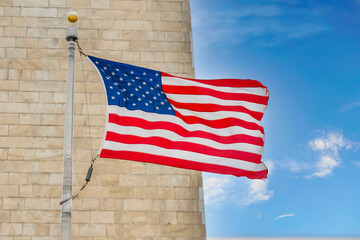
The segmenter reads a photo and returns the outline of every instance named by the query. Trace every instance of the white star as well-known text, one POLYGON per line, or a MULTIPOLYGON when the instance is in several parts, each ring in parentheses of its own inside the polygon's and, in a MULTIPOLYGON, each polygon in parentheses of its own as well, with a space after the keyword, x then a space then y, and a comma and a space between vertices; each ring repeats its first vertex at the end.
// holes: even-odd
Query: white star
POLYGON ((113 87, 111 86, 108 88, 113 89, 113 87))
POLYGON ((156 87, 160 87, 159 83, 158 85, 157 83, 156 87))
POLYGON ((164 105, 164 102, 161 102, 161 105, 164 105))
POLYGON ((126 74, 124 74, 124 76, 129 76, 126 74))
POLYGON ((123 99, 126 103, 126 98, 124 98, 123 99))
POLYGON ((112 75, 115 75, 114 71, 113 73, 112 71, 112 75))
POLYGON ((157 74, 156 72, 155 76, 159 76, 158 72, 157 74))
POLYGON ((106 79, 110 80, 110 77, 106 77, 106 79))
POLYGON ((130 96, 133 97, 135 95, 131 93, 130 96))
POLYGON ((134 72, 132 71, 129 73, 134 74, 134 72))
POLYGON ((139 101, 141 101, 141 98, 136 99, 139 101))
POLYGON ((103 69, 106 70, 108 68, 104 67, 103 69))
POLYGON ((117 92, 118 95, 120 95, 120 92, 117 92))
POLYGON ((150 100, 149 101, 152 105, 152 101, 150 100))
POLYGON ((149 94, 149 92, 147 91, 144 93, 149 94))
POLYGON ((154 96, 153 99, 156 100, 158 98, 154 96))
POLYGON ((142 88, 139 84, 139 88, 142 89, 142 88))
POLYGON ((152 77, 151 79, 150 77, 150 81, 153 81, 152 77))
POLYGON ((161 96, 161 94, 157 93, 158 96, 161 96))
POLYGON ((167 99, 164 99, 165 102, 167 102, 167 99))
POLYGON ((126 92, 126 91, 125 87, 124 89, 121 90, 125 92, 126 92))
POLYGON ((153 90, 155 89, 151 87, 150 89, 153 90))
POLYGON ((120 85, 116 82, 113 84, 116 86, 120 85))
POLYGON ((146 103, 144 104, 147 106, 150 104, 146 103))
POLYGON ((138 88, 135 88, 135 91, 138 91, 138 88))
POLYGON ((143 93, 142 96, 143 97, 145 98, 145 95, 143 93))
POLYGON ((158 110, 159 110, 159 107, 154 107, 158 110))
POLYGON ((122 81, 123 81, 123 78, 120 77, 119 80, 122 81))
POLYGON ((146 72, 144 72, 143 74, 145 77, 146 73, 146 72))
POLYGON ((111 99, 115 99, 114 95, 113 97, 112 95, 111 99))
POLYGON ((134 78, 139 79, 141 78, 137 76, 134 78))
POLYGON ((129 86, 131 86, 131 83, 126 84, 129 86))
POLYGON ((116 67, 116 71, 119 71, 118 67, 117 69, 116 67))
POLYGON ((97 64, 100 62, 96 61, 94 62, 97 64))
POLYGON ((143 82, 143 85, 146 85, 146 82, 143 82))
POLYGON ((132 82, 134 82, 136 81, 132 79, 132 82))
POLYGON ((170 106, 168 109, 168 110, 172 110, 170 106))
POLYGON ((134 106, 136 106, 136 103, 131 104, 134 106))

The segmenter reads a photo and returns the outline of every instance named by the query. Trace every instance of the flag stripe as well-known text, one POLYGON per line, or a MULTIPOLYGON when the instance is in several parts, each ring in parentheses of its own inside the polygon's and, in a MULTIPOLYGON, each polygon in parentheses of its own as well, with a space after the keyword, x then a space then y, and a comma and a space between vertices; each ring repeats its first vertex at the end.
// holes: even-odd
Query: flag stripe
POLYGON ((144 153, 152 154, 156 153, 156 155, 160 156, 175 157, 180 159, 184 159, 201 163, 207 163, 227 166, 230 167, 242 169, 249 171, 261 171, 267 168, 265 166, 263 163, 255 163, 231 158, 227 158, 215 156, 208 155, 200 153, 187 151, 183 150, 173 149, 167 149, 153 145, 145 144, 127 144, 105 140, 103 147, 105 149, 119 151, 140 151, 144 153))
POLYGON ((252 111, 260 112, 264 112, 266 108, 266 105, 257 104, 249 102, 240 101, 226 100, 217 99, 217 98, 211 96, 197 95, 185 95, 171 94, 167 94, 167 98, 174 101, 178 102, 187 103, 192 103, 213 104, 220 104, 224 106, 241 106, 248 109, 252 111))
POLYGON ((225 144, 217 142, 211 139, 202 138, 196 137, 187 137, 185 138, 171 131, 160 129, 150 130, 137 126, 134 127, 124 126, 112 123, 109 123, 107 127, 108 131, 122 135, 131 135, 139 137, 147 138, 152 137, 160 137, 164 139, 170 139, 175 142, 184 142, 198 144, 222 150, 236 150, 243 151, 256 154, 262 154, 264 147, 256 145, 242 142, 238 142, 230 144, 225 144))
MULTIPOLYGON (((196 82, 186 81, 186 79, 174 77, 162 77, 162 85, 167 86, 169 85, 174 86, 182 86, 201 87, 211 89, 221 92, 232 93, 240 93, 257 95, 261 96, 268 97, 268 90, 265 88, 234 88, 226 86, 210 86, 202 83, 196 82)), ((210 81, 212 80, 207 80, 210 81)))
POLYGON ((194 116, 205 119, 210 121, 217 120, 221 120, 226 119, 230 116, 235 119, 239 119, 256 124, 256 125, 261 126, 261 121, 259 121, 254 118, 248 114, 242 112, 228 111, 222 111, 208 112, 194 111, 173 106, 175 113, 178 112, 182 115, 187 116, 194 116))
POLYGON ((261 179, 266 178, 268 171, 269 170, 265 169, 260 171, 251 171, 214 164, 193 162, 194 161, 185 160, 177 158, 163 156, 159 156, 154 154, 143 153, 135 151, 117 151, 104 149, 101 153, 99 157, 106 158, 110 158, 127 160, 143 162, 154 163, 162 165, 170 166, 201 171, 211 172, 213 173, 230 174, 239 177, 245 176, 251 179, 261 179))
POLYGON ((109 105, 107 110, 109 114, 115 114, 122 117, 129 117, 142 118, 148 121, 153 122, 162 122, 174 123, 181 126, 189 131, 204 131, 215 134, 221 136, 228 136, 238 134, 245 134, 250 136, 264 138, 264 134, 257 130, 246 129, 246 128, 239 126, 232 126, 225 128, 219 129, 200 124, 186 124, 182 119, 178 117, 173 115, 161 114, 154 114, 146 112, 139 110, 131 110, 113 105, 109 105))
POLYGON ((219 91, 213 89, 201 87, 189 86, 184 86, 164 85, 163 83, 162 87, 164 92, 171 94, 192 95, 207 95, 215 97, 219 99, 228 100, 234 100, 243 101, 261 104, 266 105, 268 104, 268 96, 261 96, 253 94, 245 93, 234 93, 219 91))
POLYGON ((238 126, 251 130, 258 130, 262 133, 264 134, 264 132, 263 127, 258 125, 258 124, 252 122, 248 122, 243 120, 231 117, 225 118, 223 119, 209 120, 195 116, 190 116, 182 115, 179 111, 175 111, 177 117, 181 118, 185 123, 190 124, 200 124, 208 126, 212 128, 219 128, 217 129, 225 128, 233 126, 238 126))
POLYGON ((240 151, 236 150, 227 150, 217 149, 204 145, 195 143, 191 143, 183 141, 179 141, 169 140, 165 138, 159 137, 141 137, 132 135, 113 133, 115 132, 108 131, 107 133, 106 140, 119 143, 128 144, 138 144, 151 145, 167 149, 172 149, 185 151, 195 153, 200 153, 205 155, 241 160, 256 163, 261 163, 261 156, 262 152, 258 154, 247 152, 240 151))
MULTIPOLYGON (((192 111, 205 112, 210 112, 229 111, 233 111, 235 115, 238 112, 240 112, 248 114, 255 119, 259 121, 261 120, 263 116, 263 112, 257 112, 249 110, 246 108, 242 106, 227 106, 214 104, 198 103, 180 103, 173 100, 169 99, 169 101, 174 107, 178 108, 187 109, 192 111)), ((230 114, 232 113, 226 113, 228 114, 226 115, 230 114)))
MULTIPOLYGON (((212 79, 207 80, 195 79, 179 77, 175 76, 177 77, 175 78, 180 78, 188 81, 201 83, 213 86, 223 86, 237 88, 263 88, 268 89, 258 81, 257 80, 243 79, 212 79)), ((165 77, 175 77, 173 75, 165 73, 162 72, 161 75, 165 77)))
MULTIPOLYGON (((154 130, 158 129, 173 132, 185 138, 194 138, 192 137, 208 139, 221 143, 226 144, 240 143, 239 142, 251 144, 259 146, 263 146, 264 144, 262 137, 251 136, 246 134, 236 134, 225 136, 227 135, 219 135, 205 131, 199 130, 188 130, 181 126, 171 122, 163 121, 152 122, 141 118, 122 116, 115 114, 109 114, 109 123, 118 124, 116 125, 131 127, 139 127, 145 130, 154 130)), ((223 132, 217 134, 224 134, 227 132, 223 131, 223 132)))

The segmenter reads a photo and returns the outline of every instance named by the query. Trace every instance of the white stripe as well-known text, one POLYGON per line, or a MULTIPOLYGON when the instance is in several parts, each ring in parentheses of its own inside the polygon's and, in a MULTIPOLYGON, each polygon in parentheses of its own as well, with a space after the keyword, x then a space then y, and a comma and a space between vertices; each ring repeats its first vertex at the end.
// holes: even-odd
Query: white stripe
POLYGON ((209 112, 200 112, 183 109, 175 108, 174 106, 174 109, 184 116, 196 116, 206 120, 218 120, 233 117, 231 118, 235 118, 243 120, 248 122, 255 123, 260 126, 262 126, 260 121, 257 120, 253 118, 253 117, 246 113, 238 112, 227 111, 209 112))
POLYGON ((266 105, 260 104, 244 101, 229 100, 225 100, 210 96, 204 95, 191 95, 173 94, 169 94, 167 93, 166 95, 168 98, 177 102, 184 103, 197 103, 214 104, 226 106, 242 106, 252 111, 260 112, 263 113, 266 109, 266 105))
POLYGON ((232 93, 241 93, 252 94, 262 96, 268 96, 268 92, 267 89, 259 87, 250 88, 236 87, 229 87, 213 86, 197 82, 175 77, 170 77, 162 76, 162 85, 184 86, 194 86, 206 88, 218 91, 232 93))
POLYGON ((181 126, 185 129, 189 131, 200 131, 209 132, 221 136, 229 136, 237 134, 244 134, 255 137, 260 137, 264 139, 264 134, 257 130, 251 130, 236 126, 226 128, 218 129, 212 128, 202 124, 187 124, 179 118, 173 115, 162 114, 158 114, 150 113, 139 110, 129 110, 124 107, 120 107, 115 105, 109 105, 107 110, 110 115, 112 113, 120 116, 140 118, 152 122, 157 122, 161 121, 170 122, 181 126))
POLYGON ((133 135, 133 136, 146 138, 149 137, 159 137, 176 142, 184 142, 198 144, 221 150, 234 150, 241 151, 258 154, 262 155, 263 151, 263 147, 251 144, 245 143, 237 143, 225 144, 214 141, 214 140, 196 137, 183 137, 171 131, 162 129, 150 130, 137 127, 129 126, 123 126, 112 123, 109 123, 107 127, 107 131, 109 131, 120 134, 133 135))
POLYGON ((213 156, 197 153, 179 150, 170 149, 166 149, 152 145, 140 144, 125 144, 114 142, 109 141, 105 141, 103 149, 107 150, 120 151, 128 151, 139 152, 139 149, 143 153, 151 154, 161 156, 170 157, 192 161, 200 163, 214 164, 219 165, 251 171, 261 171, 267 169, 263 163, 258 164, 250 162, 235 159, 225 158, 213 156))

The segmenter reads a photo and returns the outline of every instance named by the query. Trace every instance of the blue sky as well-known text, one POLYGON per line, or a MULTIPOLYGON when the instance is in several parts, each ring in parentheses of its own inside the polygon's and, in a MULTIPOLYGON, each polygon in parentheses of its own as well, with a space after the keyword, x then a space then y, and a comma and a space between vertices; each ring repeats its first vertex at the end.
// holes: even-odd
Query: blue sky
POLYGON ((269 104, 263 120, 266 136, 265 148, 263 160, 271 170, 267 181, 204 173, 205 210, 208 237, 261 237, 265 236, 314 237, 360 237, 360 50, 360 0, 330 0, 326 1, 310 0, 247 0, 191 0, 195 69, 197 78, 250 78, 259 80, 269 88, 270 94, 269 104))

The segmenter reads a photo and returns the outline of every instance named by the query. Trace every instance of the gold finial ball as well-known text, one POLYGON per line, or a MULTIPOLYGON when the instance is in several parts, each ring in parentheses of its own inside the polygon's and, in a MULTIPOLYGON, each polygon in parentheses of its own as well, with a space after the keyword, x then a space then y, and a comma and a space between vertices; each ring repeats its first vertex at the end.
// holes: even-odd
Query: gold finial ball
POLYGON ((74 24, 78 19, 78 13, 73 11, 71 13, 70 11, 67 15, 67 17, 68 21, 74 24))

